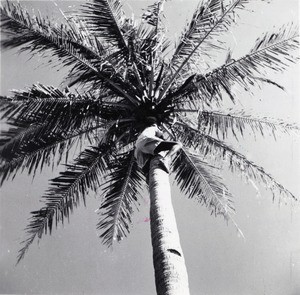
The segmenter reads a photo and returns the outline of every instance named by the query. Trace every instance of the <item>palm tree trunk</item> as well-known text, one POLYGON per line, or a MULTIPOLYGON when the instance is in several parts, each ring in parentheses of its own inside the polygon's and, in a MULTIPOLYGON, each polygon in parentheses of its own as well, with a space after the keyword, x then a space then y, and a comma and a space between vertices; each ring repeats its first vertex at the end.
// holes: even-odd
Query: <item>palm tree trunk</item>
POLYGON ((189 295, 188 278, 183 253, 181 248, 177 226, 171 199, 171 193, 169 179, 169 174, 159 167, 161 158, 160 156, 156 156, 151 161, 149 178, 150 204, 151 233, 153 252, 153 256, 155 275, 156 290, 158 295, 189 295))

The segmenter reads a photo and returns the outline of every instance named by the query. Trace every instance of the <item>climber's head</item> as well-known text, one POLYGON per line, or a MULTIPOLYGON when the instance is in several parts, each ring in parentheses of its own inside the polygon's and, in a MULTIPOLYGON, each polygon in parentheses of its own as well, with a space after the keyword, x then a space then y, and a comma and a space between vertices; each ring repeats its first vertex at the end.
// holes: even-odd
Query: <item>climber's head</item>
POLYGON ((158 122, 157 118, 152 116, 149 116, 145 118, 145 126, 148 127, 149 127, 153 125, 158 123, 158 122))

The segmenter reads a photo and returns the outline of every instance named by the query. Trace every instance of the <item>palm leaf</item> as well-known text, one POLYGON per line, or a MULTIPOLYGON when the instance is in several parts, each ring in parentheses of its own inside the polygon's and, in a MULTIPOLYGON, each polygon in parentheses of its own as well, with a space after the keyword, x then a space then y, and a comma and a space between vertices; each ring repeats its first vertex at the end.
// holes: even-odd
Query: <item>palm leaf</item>
POLYGON ((142 16, 142 20, 143 20, 148 24, 154 27, 156 33, 164 28, 161 27, 161 21, 163 10, 164 2, 165 4, 166 0, 158 0, 154 3, 148 6, 145 10, 142 16))
POLYGON ((169 40, 166 38, 162 28, 157 28, 152 26, 146 25, 142 22, 137 28, 136 32, 135 43, 136 56, 137 62, 137 66, 141 75, 141 80, 145 88, 146 88, 147 98, 149 100, 153 99, 153 97, 158 97, 157 93, 156 93, 163 83, 166 73, 165 69, 166 69, 163 59, 168 53, 169 44, 169 40))
MULTIPOLYGON (((32 167, 33 163, 37 164, 41 161, 49 158, 41 158, 41 154, 49 156, 48 152, 52 153, 57 147, 56 143, 63 147, 70 147, 70 143, 69 139, 83 134, 83 130, 89 133, 102 123, 106 123, 108 128, 109 123, 101 118, 106 116, 111 119, 115 116, 116 121, 122 113, 119 108, 124 108, 119 104, 111 106, 101 104, 101 96, 96 99, 86 96, 67 94, 62 92, 56 88, 39 84, 34 86, 27 91, 16 91, 14 98, 1 98, 3 117, 7 119, 11 127, 6 131, 2 132, 0 140, 0 157, 7 162, 2 168, 2 172, 5 178, 26 159, 26 164, 30 163, 28 167, 32 167), (52 147, 49 151, 48 147, 52 147)), ((83 139, 88 139, 84 135, 83 139)))
POLYGON ((246 55, 237 60, 233 60, 229 63, 222 66, 204 75, 197 75, 190 81, 189 86, 185 85, 185 89, 179 90, 175 95, 189 95, 191 101, 197 97, 199 92, 202 98, 206 98, 208 103, 215 98, 222 99, 222 92, 224 89, 229 96, 234 100, 234 94, 231 90, 233 85, 237 84, 244 88, 248 91, 250 85, 256 85, 258 79, 262 79, 262 82, 275 83, 260 76, 268 74, 262 71, 265 70, 270 69, 274 71, 282 71, 289 65, 295 63, 299 58, 292 53, 294 51, 298 48, 299 44, 298 35, 298 30, 295 28, 282 28, 279 32, 266 34, 262 38, 258 39, 253 49, 246 55), (193 98, 191 94, 194 92, 198 94, 193 98))
POLYGON ((143 181, 142 173, 138 167, 132 151, 117 156, 113 163, 111 163, 111 168, 112 172, 109 174, 106 182, 103 186, 104 199, 99 209, 101 213, 100 220, 97 227, 102 231, 101 237, 104 244, 111 246, 115 240, 119 241, 126 237, 130 230, 131 218, 134 208, 138 208, 139 203, 138 198, 142 189, 143 181))
POLYGON ((253 135, 257 135, 257 130, 263 137, 267 131, 272 134, 276 139, 275 135, 278 130, 284 133, 288 133, 293 130, 299 130, 299 127, 293 124, 288 124, 281 121, 272 121, 267 118, 254 118, 248 115, 245 115, 244 112, 238 113, 233 113, 225 114, 220 112, 206 111, 198 112, 198 128, 207 134, 211 134, 214 132, 218 135, 216 136, 222 135, 223 139, 227 137, 229 130, 237 139, 237 135, 238 131, 241 135, 244 135, 245 130, 248 126, 252 131, 253 135))
POLYGON ((96 73, 98 78, 104 82, 107 87, 112 89, 116 92, 121 94, 136 105, 138 100, 128 93, 130 90, 130 85, 123 83, 114 69, 110 67, 105 71, 101 71, 102 59, 90 49, 80 44, 80 40, 70 40, 71 34, 66 34, 63 27, 53 27, 43 19, 33 19, 26 10, 25 10, 18 4, 10 4, 6 7, 1 7, 1 14, 2 15, 1 24, 2 30, 6 33, 14 36, 2 41, 2 47, 11 48, 22 47, 22 51, 27 50, 33 53, 45 53, 49 51, 55 56, 59 58, 60 62, 67 66, 72 66, 76 69, 77 73, 84 73, 87 71, 96 73), (112 71, 114 74, 114 79, 112 79, 112 71))
MULTIPOLYGON (((161 66, 160 59, 163 53, 166 42, 165 41, 165 31, 162 25, 162 21, 163 7, 166 0, 159 0, 147 7, 143 15, 142 16, 142 20, 153 27, 151 28, 152 34, 150 41, 149 48, 151 50, 147 50, 148 55, 147 57, 148 63, 151 67, 150 74, 148 78, 148 96, 152 98, 155 94, 154 83, 155 77, 155 73, 158 66, 161 66), (156 58, 157 55, 160 58, 156 58)), ((161 79, 158 76, 157 82, 161 79)))
POLYGON ((99 37, 103 39, 107 42, 117 46, 120 50, 127 50, 127 46, 126 41, 122 28, 125 23, 125 18, 123 10, 119 0, 91 0, 93 1, 83 4, 81 16, 85 22, 88 29, 91 32, 97 37, 99 37))
POLYGON ((64 26, 52 25, 47 21, 41 18, 41 16, 32 16, 19 4, 15 4, 8 2, 7 6, 1 8, 1 28, 4 33, 6 33, 7 38, 2 41, 2 46, 5 48, 13 48, 22 47, 22 51, 27 50, 31 52, 46 54, 44 53, 51 49, 52 54, 58 57, 61 62, 68 66, 79 64, 86 68, 94 67, 90 62, 96 61, 100 58, 97 54, 87 47, 80 43, 84 42, 80 37, 79 33, 75 33, 69 30, 64 26))
POLYGON ((190 198, 196 198, 199 203, 208 207, 212 214, 217 215, 219 214, 224 216, 227 220, 231 219, 231 216, 234 212, 232 201, 232 198, 226 187, 222 184, 220 178, 213 172, 214 168, 202 160, 198 155, 192 154, 183 149, 174 163, 175 179, 182 192, 183 192, 190 198))
MULTIPOLYGON (((128 58, 128 50, 129 54, 133 54, 133 49, 129 41, 128 47, 123 48, 123 50, 115 51, 111 45, 101 40, 97 37, 97 33, 93 34, 89 29, 89 27, 86 22, 74 15, 69 16, 71 17, 66 17, 68 25, 71 29, 72 34, 69 33, 81 46, 84 46, 84 49, 91 51, 91 56, 97 54, 95 64, 98 64, 102 72, 108 74, 108 76, 113 73, 117 73, 123 76, 127 69, 124 66, 124 58, 128 58), (73 33, 76 37, 74 38, 73 33)), ((99 80, 99 75, 92 70, 94 69, 86 70, 83 74, 81 67, 75 66, 69 74, 66 80, 70 80, 70 85, 73 85, 79 82, 90 81, 94 82, 99 80)), ((67 30, 68 33, 70 30, 67 30)))
POLYGON ((60 176, 51 180, 51 186, 45 196, 44 195, 45 206, 39 210, 32 212, 31 220, 26 229, 28 235, 27 239, 23 241, 24 246, 20 249, 18 257, 18 263, 23 258, 29 247, 33 242, 36 237, 40 238, 49 231, 51 233, 53 227, 53 223, 57 224, 60 222, 64 222, 64 218, 69 218, 70 214, 76 206, 77 207, 81 200, 85 203, 86 196, 90 190, 96 190, 100 184, 100 180, 107 171, 109 164, 109 153, 111 149, 108 145, 104 144, 99 146, 88 149, 82 152, 73 165, 67 165, 67 170, 60 173, 60 176))
POLYGON ((5 97, 0 97, 1 104, 2 118, 3 119, 13 120, 13 122, 17 122, 30 124, 35 123, 43 123, 47 121, 47 129, 53 132, 58 131, 62 132, 67 132, 72 129, 80 128, 84 124, 92 123, 100 119, 102 113, 106 112, 108 107, 104 107, 102 100, 103 96, 92 97, 89 95, 75 95, 69 92, 65 93, 58 89, 51 86, 46 86, 41 84, 37 84, 25 91, 15 91, 14 96, 9 98, 5 97))
POLYGON ((38 139, 30 141, 21 141, 17 149, 14 144, 14 149, 10 149, 8 154, 0 167, 1 168, 0 175, 1 180, 0 181, 1 184, 12 175, 16 175, 19 170, 23 171, 27 169, 29 174, 33 174, 34 177, 37 169, 43 170, 44 166, 50 166, 59 165, 63 159, 67 162, 68 160, 68 151, 75 146, 74 153, 76 152, 76 148, 88 142, 93 145, 96 130, 99 137, 99 129, 104 127, 101 125, 97 125, 92 127, 91 126, 77 130, 74 130, 65 135, 52 133, 51 135, 47 134, 42 134, 38 139))
POLYGON ((273 200, 277 192, 282 199, 289 200, 297 200, 297 198, 290 192, 286 189, 261 167, 249 160, 243 155, 227 145, 223 142, 201 132, 191 127, 184 123, 176 122, 173 128, 178 140, 179 140, 186 146, 192 148, 200 153, 204 156, 208 156, 216 161, 221 160, 226 163, 231 171, 239 172, 242 176, 255 182, 261 183, 273 193, 273 200))
MULTIPOLYGON (((224 12, 224 8, 223 1, 219 0, 210 0, 209 2, 203 3, 199 5, 194 13, 191 21, 181 37, 178 44, 171 61, 170 66, 172 69, 176 69, 180 66, 184 59, 191 54, 199 42, 203 40, 207 33, 214 25, 217 20, 222 16, 224 12)), ((202 57, 199 56, 193 56, 193 62, 202 57)))
POLYGON ((40 124, 16 124, 11 128, 7 131, 2 131, 0 139, 0 161, 5 160, 10 161, 14 156, 14 155, 18 154, 18 150, 20 150, 21 146, 26 145, 28 142, 33 141, 37 138, 41 138, 44 133, 43 131, 46 124, 38 123, 40 124))
POLYGON ((206 21, 212 22, 212 25, 208 25, 207 30, 201 38, 197 40, 197 42, 190 51, 177 68, 175 72, 171 76, 169 80, 164 87, 163 91, 160 94, 159 98, 162 99, 173 84, 173 83, 177 78, 181 72, 191 60, 192 58, 204 41, 211 38, 213 33, 216 29, 221 30, 228 29, 228 28, 232 22, 232 16, 236 9, 243 8, 245 4, 249 2, 249 0, 236 0, 225 9, 225 11, 220 14, 219 8, 223 7, 221 2, 217 0, 210 0, 207 6, 207 10, 204 9, 204 14, 207 19, 206 21), (220 16, 216 16, 216 12, 218 15, 220 16))

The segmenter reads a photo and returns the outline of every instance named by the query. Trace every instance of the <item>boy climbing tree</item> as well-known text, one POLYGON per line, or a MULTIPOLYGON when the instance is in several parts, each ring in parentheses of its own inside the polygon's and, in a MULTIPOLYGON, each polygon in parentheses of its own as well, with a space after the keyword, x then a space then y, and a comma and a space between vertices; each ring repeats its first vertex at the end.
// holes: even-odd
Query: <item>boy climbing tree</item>
POLYGON ((158 127, 158 121, 156 117, 146 117, 145 124, 145 129, 141 133, 138 138, 136 142, 135 156, 137 160, 138 165, 142 169, 146 176, 148 176, 151 158, 156 155, 160 155, 162 158, 160 162, 161 167, 160 168, 169 173, 170 164, 173 155, 174 155, 182 148, 182 144, 178 142, 164 140, 162 131, 158 127))

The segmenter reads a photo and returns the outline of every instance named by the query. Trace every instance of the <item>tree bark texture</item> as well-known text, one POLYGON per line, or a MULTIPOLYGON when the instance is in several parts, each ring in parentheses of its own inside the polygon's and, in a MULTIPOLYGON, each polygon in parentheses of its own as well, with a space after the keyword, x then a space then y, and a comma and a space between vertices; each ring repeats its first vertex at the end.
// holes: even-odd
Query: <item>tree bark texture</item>
POLYGON ((158 295, 188 295, 189 293, 188 278, 183 253, 181 247, 177 226, 171 199, 171 190, 169 180, 169 174, 161 168, 161 156, 156 156, 151 161, 149 179, 150 201, 151 236, 152 242, 156 289, 158 295))

